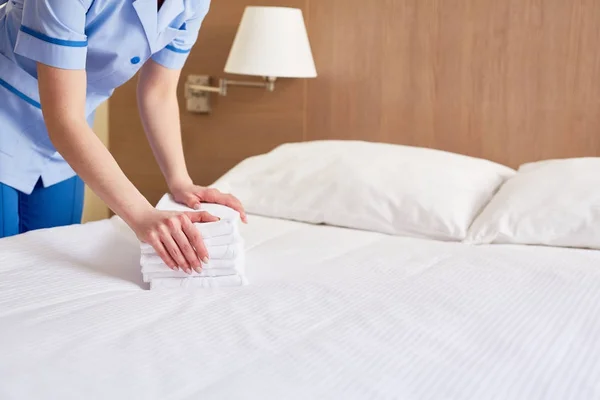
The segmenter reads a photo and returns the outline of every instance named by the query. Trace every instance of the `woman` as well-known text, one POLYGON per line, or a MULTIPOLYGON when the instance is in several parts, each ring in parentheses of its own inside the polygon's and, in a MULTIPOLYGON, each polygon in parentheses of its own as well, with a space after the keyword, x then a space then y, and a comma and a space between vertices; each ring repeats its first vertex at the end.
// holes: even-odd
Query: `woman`
POLYGON ((0 7, 0 238, 35 229, 78 223, 82 214, 83 180, 118 215, 132 228, 140 240, 151 244, 170 268, 200 271, 202 263, 207 263, 208 253, 193 223, 215 221, 215 217, 203 212, 185 213, 157 211, 141 194, 125 176, 113 158, 91 129, 95 109, 111 95, 114 89, 129 80, 139 71, 138 102, 141 117, 149 142, 173 196, 179 202, 198 210, 201 201, 227 205, 239 211, 244 222, 246 218, 240 202, 232 196, 194 185, 188 174, 183 154, 176 91, 181 70, 197 37, 202 21, 209 9, 209 0, 10 0, 0 7))

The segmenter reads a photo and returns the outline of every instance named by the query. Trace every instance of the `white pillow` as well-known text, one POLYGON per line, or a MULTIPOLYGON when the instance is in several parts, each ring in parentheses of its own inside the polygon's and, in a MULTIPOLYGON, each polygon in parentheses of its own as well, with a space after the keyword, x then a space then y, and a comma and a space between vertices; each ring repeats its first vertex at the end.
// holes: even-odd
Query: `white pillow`
POLYGON ((520 167, 517 175, 508 181, 476 220, 470 229, 466 242, 472 244, 505 243, 600 249, 600 158, 578 158, 576 159, 554 160, 526 164, 520 167))
POLYGON ((503 182, 515 174, 514 170, 485 160, 429 149, 359 141, 315 141, 284 144, 269 153, 245 159, 211 186, 235 195, 242 201, 248 213, 317 224, 325 224, 391 234, 446 240, 463 240, 472 222, 503 182))

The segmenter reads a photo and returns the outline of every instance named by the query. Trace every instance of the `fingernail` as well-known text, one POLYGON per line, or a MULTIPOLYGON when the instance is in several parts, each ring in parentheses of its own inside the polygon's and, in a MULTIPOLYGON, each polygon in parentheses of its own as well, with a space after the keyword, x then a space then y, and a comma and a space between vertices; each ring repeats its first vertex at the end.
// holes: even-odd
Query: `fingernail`
POLYGON ((194 207, 195 210, 198 210, 202 207, 201 206, 200 204, 196 204, 194 207))
POLYGON ((202 260, 202 261, 204 264, 208 264, 209 262, 209 261, 208 257, 204 257, 202 260))

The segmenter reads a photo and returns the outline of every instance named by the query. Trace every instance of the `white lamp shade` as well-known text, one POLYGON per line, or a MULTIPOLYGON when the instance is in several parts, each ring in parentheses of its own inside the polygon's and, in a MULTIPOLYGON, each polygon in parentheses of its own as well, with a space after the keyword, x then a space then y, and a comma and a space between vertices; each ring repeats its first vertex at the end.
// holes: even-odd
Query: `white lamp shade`
POLYGON ((279 78, 310 78, 318 76, 316 70, 302 12, 300 9, 281 7, 267 7, 251 6, 246 8, 225 67, 225 72, 235 74, 249 75, 279 78))

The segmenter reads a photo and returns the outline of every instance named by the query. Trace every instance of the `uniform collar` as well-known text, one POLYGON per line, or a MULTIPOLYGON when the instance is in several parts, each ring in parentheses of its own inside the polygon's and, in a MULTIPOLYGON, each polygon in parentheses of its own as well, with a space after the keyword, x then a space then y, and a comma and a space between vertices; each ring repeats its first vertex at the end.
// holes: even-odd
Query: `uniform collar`
MULTIPOLYGON (((185 11, 184 0, 166 0, 163 5, 161 9, 158 13, 158 26, 159 32, 164 32, 174 20, 185 11)), ((154 1, 156 4, 156 0, 154 1)))
POLYGON ((159 37, 179 15, 185 11, 184 0, 166 0, 162 6, 160 11, 157 10, 157 0, 133 0, 133 6, 141 22, 149 44, 152 51, 157 51, 157 43, 159 37))

